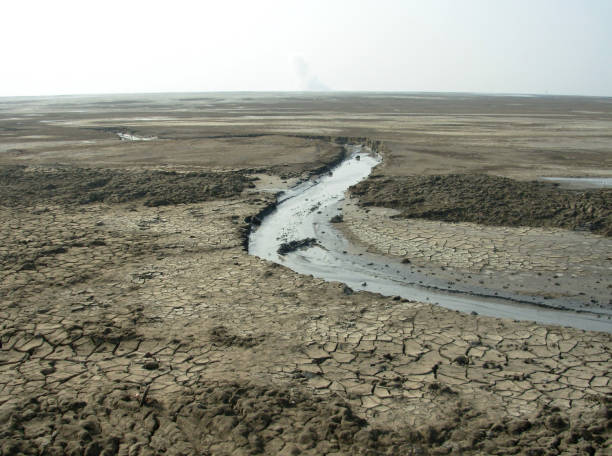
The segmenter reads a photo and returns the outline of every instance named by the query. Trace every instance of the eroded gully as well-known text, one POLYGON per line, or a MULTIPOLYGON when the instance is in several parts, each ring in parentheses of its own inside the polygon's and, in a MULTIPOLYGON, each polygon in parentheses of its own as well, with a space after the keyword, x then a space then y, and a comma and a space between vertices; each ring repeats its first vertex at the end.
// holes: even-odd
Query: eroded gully
POLYGON ((409 300, 436 304, 450 309, 495 317, 534 321, 541 323, 575 327, 580 329, 612 332, 612 322, 596 314, 551 307, 549 303, 544 304, 535 296, 515 296, 502 290, 495 290, 464 285, 449 286, 448 282, 416 271, 396 259, 369 253, 351 243, 334 227, 330 220, 335 215, 340 215, 346 189, 366 178, 374 167, 381 162, 381 156, 361 146, 348 146, 349 152, 348 157, 329 173, 312 179, 286 191, 279 196, 276 208, 264 217, 259 226, 253 227, 249 237, 248 249, 250 254, 285 266, 301 274, 308 274, 329 281, 342 282, 353 290, 364 290, 388 296, 399 296, 409 300), (316 238, 316 245, 282 255, 277 252, 280 244, 299 239, 316 238))

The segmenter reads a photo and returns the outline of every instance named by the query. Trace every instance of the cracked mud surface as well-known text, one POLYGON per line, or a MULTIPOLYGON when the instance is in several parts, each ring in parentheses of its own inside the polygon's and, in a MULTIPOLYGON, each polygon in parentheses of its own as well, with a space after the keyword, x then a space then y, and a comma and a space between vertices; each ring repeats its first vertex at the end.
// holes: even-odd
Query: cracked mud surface
MULTIPOLYGON (((268 192, 248 188, 239 194, 229 193, 181 204, 146 206, 144 197, 117 203, 114 199, 73 205, 74 194, 25 198, 16 205, 0 204, 0 437, 2 454, 246 454, 607 454, 611 442, 612 340, 608 334, 461 314, 434 306, 361 292, 347 295, 341 285, 307 277, 248 255, 243 248, 244 219, 261 211, 274 197, 268 192)), ((168 170, 210 173, 212 181, 238 169, 233 157, 220 156, 211 168, 186 164, 196 156, 177 154, 177 166, 156 162, 168 170)), ((305 139, 288 138, 287 148, 299 142, 309 159, 296 165, 295 172, 306 173, 334 158, 334 147, 324 154, 305 139)), ((266 146, 276 154, 282 146, 280 136, 238 140, 237 149, 253 146, 266 158, 266 146)), ((55 126, 54 135, 90 135, 102 132, 55 126)), ((261 171, 281 164, 283 155, 278 160, 243 168, 261 171)), ((71 148, 62 166, 88 168, 87 162, 74 164, 71 148)), ((95 156, 100 173, 115 173, 104 168, 101 152, 95 156)), ((1 190, 16 195, 20 179, 1 190)), ((139 134, 161 135, 147 127, 137 127, 139 134)), ((111 146, 134 151, 132 144, 111 146)), ((282 130, 288 124, 266 123, 282 130)), ((17 142, 5 135, 1 141, 17 142)), ((60 152, 51 150, 55 162, 60 152)))
POLYGON ((420 219, 405 219, 396 217, 397 211, 374 207, 362 208, 354 198, 344 205, 342 230, 353 242, 366 246, 370 251, 400 258, 410 263, 412 268, 428 271, 449 281, 504 290, 521 295, 539 296, 547 303, 599 313, 607 319, 612 312, 610 293, 612 289, 612 240, 608 237, 559 229, 483 226, 470 223, 449 223, 420 219))
POLYGON ((610 335, 464 315, 425 304, 398 301, 364 293, 345 295, 341 286, 306 277, 247 255, 241 247, 241 218, 256 211, 259 203, 226 200, 156 208, 142 206, 93 204, 80 207, 48 207, 47 211, 2 208, 3 236, 21 247, 20 257, 34 259, 30 268, 3 255, 1 372, 3 427, 5 444, 32 453, 44 447, 52 454, 115 450, 120 454, 154 454, 165 447, 170 454, 251 452, 366 453, 366 448, 383 454, 412 449, 477 452, 494 443, 502 454, 529 444, 547 448, 556 439, 563 448, 605 447, 609 434, 606 401, 611 389, 610 335), (537 414, 559 421, 563 433, 549 432, 537 414), (74 242, 75 235, 83 245, 60 248, 74 242))

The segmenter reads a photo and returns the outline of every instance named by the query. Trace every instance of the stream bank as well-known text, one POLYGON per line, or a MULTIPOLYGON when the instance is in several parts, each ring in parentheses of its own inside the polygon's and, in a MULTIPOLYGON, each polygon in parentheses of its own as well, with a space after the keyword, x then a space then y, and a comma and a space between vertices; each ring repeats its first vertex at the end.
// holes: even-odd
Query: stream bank
POLYGON ((450 283, 440 278, 433 277, 398 260, 367 252, 364 247, 352 244, 333 225, 332 219, 342 213, 346 190, 367 177, 373 168, 381 162, 381 156, 370 148, 362 145, 347 146, 349 152, 348 157, 337 166, 326 173, 310 179, 278 195, 276 203, 267 207, 252 219, 249 231, 248 250, 250 254, 288 267, 296 272, 346 284, 348 293, 352 290, 364 290, 411 300, 436 304, 454 310, 502 318, 535 321, 541 323, 576 327, 581 329, 612 332, 612 322, 601 315, 579 309, 572 309, 561 300, 544 302, 539 296, 514 295, 502 289, 498 290, 466 284, 450 283), (308 248, 295 250, 282 255, 278 253, 280 245, 309 238, 317 239, 317 243, 308 248))

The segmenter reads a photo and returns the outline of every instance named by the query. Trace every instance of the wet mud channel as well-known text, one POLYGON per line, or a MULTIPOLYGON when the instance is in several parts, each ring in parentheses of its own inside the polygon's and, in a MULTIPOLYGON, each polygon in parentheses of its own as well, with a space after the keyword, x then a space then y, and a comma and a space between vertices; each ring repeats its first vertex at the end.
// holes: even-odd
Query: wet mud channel
POLYGON ((329 172, 302 183, 280 194, 275 208, 265 215, 258 226, 253 226, 249 238, 248 249, 250 254, 285 266, 299 273, 346 284, 345 292, 350 294, 355 290, 364 290, 413 301, 428 302, 461 312, 565 326, 588 330, 612 332, 612 321, 605 315, 583 310, 569 299, 543 300, 541 296, 518 295, 504 290, 449 282, 412 267, 399 259, 367 252, 365 247, 350 242, 333 224, 341 221, 346 189, 366 178, 382 160, 381 156, 366 147, 349 145, 347 158, 329 172))

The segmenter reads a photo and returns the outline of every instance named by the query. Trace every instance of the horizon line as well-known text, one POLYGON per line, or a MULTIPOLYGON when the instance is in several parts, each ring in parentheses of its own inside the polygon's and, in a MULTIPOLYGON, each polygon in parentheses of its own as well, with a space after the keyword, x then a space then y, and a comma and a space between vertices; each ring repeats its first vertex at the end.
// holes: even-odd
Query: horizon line
POLYGON ((612 95, 594 95, 526 92, 486 92, 464 91, 414 91, 392 90, 323 90, 319 91, 307 90, 220 90, 218 91, 211 90, 207 91, 156 91, 134 92, 113 92, 54 94, 32 95, 0 95, 0 100, 5 99, 55 98, 65 98, 115 96, 150 95, 162 95, 217 94, 292 94, 309 95, 360 94, 415 94, 460 95, 504 97, 564 97, 587 98, 612 98, 612 95))

